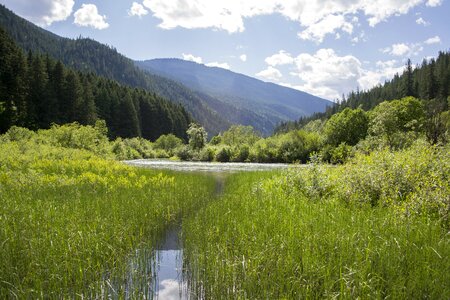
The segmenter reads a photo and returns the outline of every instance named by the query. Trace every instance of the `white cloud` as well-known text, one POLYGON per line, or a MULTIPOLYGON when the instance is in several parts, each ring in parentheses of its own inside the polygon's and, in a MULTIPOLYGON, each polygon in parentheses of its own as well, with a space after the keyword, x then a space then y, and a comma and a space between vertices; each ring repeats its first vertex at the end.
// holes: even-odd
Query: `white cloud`
POLYGON ((196 62, 196 63, 200 64, 202 63, 202 59, 201 57, 197 57, 191 54, 188 54, 182 53, 182 56, 184 60, 196 62))
POLYGON ((441 40, 439 36, 435 36, 431 38, 430 38, 423 42, 428 45, 435 44, 440 44, 441 42, 441 40))
POLYGON ((390 53, 393 55, 398 56, 402 56, 410 52, 411 50, 409 46, 403 43, 399 43, 397 44, 393 44, 390 53))
POLYGON ((390 54, 394 56, 408 56, 417 55, 423 50, 423 46, 419 43, 412 44, 398 43, 397 44, 393 44, 392 46, 387 47, 380 50, 381 52, 390 54))
POLYGON ((416 18, 416 22, 418 25, 429 26, 430 24, 430 23, 426 21, 421 17, 420 16, 417 20, 416 18))
POLYGON ((50 26, 54 22, 66 20, 72 13, 74 4, 74 0, 32 0, 34 1, 26 0, 4 0, 0 2, 4 4, 18 14, 36 24, 40 26, 50 26))
POLYGON ((247 60, 247 55, 245 54, 243 54, 239 56, 239 59, 244 62, 248 61, 247 60))
POLYGON ((278 53, 266 58, 265 61, 268 65, 272 66, 276 66, 281 65, 291 64, 294 62, 294 58, 291 55, 291 54, 283 50, 280 50, 278 53))
MULTIPOLYGON (((298 35, 301 39, 315 41, 313 42, 319 43, 323 42, 324 37, 328 34, 331 34, 336 32, 336 30, 340 29, 350 34, 353 32, 353 25, 345 20, 345 17, 342 15, 329 15, 324 18, 318 22, 310 26, 305 30, 299 33, 298 35)), ((336 33, 336 39, 340 39, 340 34, 336 33)))
POLYGON ((136 16, 141 17, 148 14, 148 12, 144 7, 144 6, 136 2, 134 2, 133 1, 132 6, 128 12, 129 15, 132 16, 136 16))
POLYGON ((404 69, 404 65, 396 60, 389 60, 387 61, 380 61, 376 62, 376 69, 372 70, 363 70, 362 75, 358 80, 359 86, 363 89, 369 89, 390 79, 396 74, 401 74, 404 69))
POLYGON ((185 284, 181 284, 177 281, 172 279, 165 279, 160 282, 160 289, 155 297, 159 299, 172 300, 180 299, 180 292, 184 287, 185 289, 185 284))
MULTIPOLYGON (((300 38, 321 42, 326 35, 335 33, 340 30, 351 34, 353 30, 353 23, 360 21, 354 16, 362 14, 372 27, 380 22, 385 21, 390 17, 405 14, 412 8, 424 2, 426 0, 342 0, 334 1, 312 0, 235 0, 223 1, 199 0, 144 0, 143 5, 152 11, 154 16, 162 21, 158 26, 165 29, 180 27, 189 29, 200 28, 212 28, 226 31, 230 33, 245 31, 244 19, 261 15, 280 14, 288 19, 299 23, 304 29, 299 34, 300 38), (351 21, 346 21, 347 15, 351 21)), ((432 6, 440 4, 442 0, 427 0, 427 5, 432 6)))
POLYGON ((337 55, 333 49, 320 49, 314 54, 302 53, 295 58, 296 71, 291 73, 291 75, 300 78, 304 83, 296 88, 328 99, 334 99, 339 98, 342 94, 354 89, 358 86, 358 80, 362 75, 363 71, 361 66, 361 62, 355 57, 350 55, 342 56, 337 55))
POLYGON ((81 8, 77 10, 74 14, 75 19, 74 23, 79 26, 90 27, 101 30, 109 27, 109 25, 106 21, 106 16, 98 14, 97 6, 93 4, 82 4, 81 8))
POLYGON ((273 81, 278 81, 282 76, 281 72, 277 69, 271 66, 268 66, 268 68, 257 73, 255 75, 262 78, 273 81))
POLYGON ((443 0, 429 0, 426 2, 426 6, 433 7, 440 6, 442 4, 443 0))
MULTIPOLYGON (((347 94, 358 87, 361 89, 368 89, 391 78, 397 73, 403 73, 404 66, 401 62, 396 60, 378 61, 375 67, 371 69, 364 67, 360 60, 354 56, 350 55, 340 56, 332 49, 321 49, 312 54, 306 53, 302 53, 293 59, 292 66, 293 70, 290 75, 300 80, 299 84, 294 84, 283 82, 279 84, 313 94, 328 99, 333 100, 341 98, 342 94, 347 94)), ((279 71, 270 66, 267 69, 257 74, 257 76, 264 77, 272 81, 279 82, 282 76, 279 71)))
POLYGON ((229 70, 230 69, 230 65, 227 63, 211 62, 204 65, 207 65, 205 66, 212 67, 216 67, 225 69, 229 70))

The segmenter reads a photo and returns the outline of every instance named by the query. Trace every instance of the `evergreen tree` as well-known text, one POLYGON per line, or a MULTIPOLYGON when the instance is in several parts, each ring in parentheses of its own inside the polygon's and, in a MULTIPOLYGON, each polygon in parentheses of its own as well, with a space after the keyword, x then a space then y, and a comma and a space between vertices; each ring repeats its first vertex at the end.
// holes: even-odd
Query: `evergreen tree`
POLYGON ((97 117, 94 97, 91 84, 89 80, 86 76, 83 76, 82 81, 82 89, 81 106, 76 110, 76 114, 77 114, 76 118, 81 124, 88 125, 94 125, 97 119, 97 117))
POLYGON ((80 82, 78 76, 76 72, 70 70, 67 73, 66 77, 64 81, 64 91, 62 99, 60 99, 60 107, 61 119, 63 123, 73 122, 76 121, 80 121, 79 116, 78 110, 80 110, 82 105, 82 91, 80 82))
POLYGON ((411 61, 412 60, 408 59, 407 62, 405 70, 403 73, 402 80, 402 97, 413 96, 415 96, 414 92, 414 88, 413 71, 411 61))

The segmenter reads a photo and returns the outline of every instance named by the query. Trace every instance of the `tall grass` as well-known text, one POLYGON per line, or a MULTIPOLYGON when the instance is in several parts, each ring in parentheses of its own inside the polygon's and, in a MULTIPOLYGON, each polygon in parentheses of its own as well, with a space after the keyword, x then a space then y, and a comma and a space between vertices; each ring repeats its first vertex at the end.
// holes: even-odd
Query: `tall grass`
POLYGON ((214 202, 183 223, 184 249, 190 286, 198 297, 210 299, 236 298, 257 299, 346 298, 418 298, 447 299, 450 294, 450 239, 445 212, 449 207, 448 155, 445 149, 433 149, 419 145, 411 150, 394 154, 386 151, 356 158, 348 164, 340 167, 328 167, 321 165, 312 165, 300 171, 291 171, 281 174, 240 174, 229 177, 222 199, 214 202))
POLYGON ((0 298, 65 298, 86 297, 91 298, 108 297, 108 291, 112 281, 116 281, 115 294, 120 297, 130 292, 125 290, 127 264, 136 249, 152 249, 168 226, 184 214, 205 203, 214 191, 214 180, 204 176, 164 173, 142 169, 135 169, 114 161, 102 159, 87 151, 53 146, 34 140, 2 141, 0 148, 0 298))

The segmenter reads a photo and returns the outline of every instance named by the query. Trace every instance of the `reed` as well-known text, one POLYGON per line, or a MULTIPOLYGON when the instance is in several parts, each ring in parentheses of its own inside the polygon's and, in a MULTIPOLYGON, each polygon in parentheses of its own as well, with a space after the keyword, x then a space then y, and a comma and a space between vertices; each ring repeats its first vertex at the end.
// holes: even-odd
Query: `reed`
POLYGON ((205 203, 214 192, 215 184, 213 179, 201 175, 166 173, 129 167, 115 161, 102 159, 89 152, 39 144, 34 142, 4 142, 0 147, 0 298, 68 298, 85 297, 89 298, 120 297, 131 291, 126 291, 127 266, 136 249, 153 249, 168 226, 178 220, 182 214, 186 214, 205 203), (114 281, 114 289, 110 288, 114 281))

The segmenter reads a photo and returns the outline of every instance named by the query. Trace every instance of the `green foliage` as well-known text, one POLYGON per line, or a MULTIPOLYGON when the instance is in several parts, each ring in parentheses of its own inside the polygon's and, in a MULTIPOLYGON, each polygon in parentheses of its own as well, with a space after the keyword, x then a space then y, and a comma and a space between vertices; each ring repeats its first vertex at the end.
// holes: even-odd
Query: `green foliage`
POLYGON ((192 150, 197 151, 203 148, 206 144, 207 138, 207 134, 204 128, 201 126, 195 123, 191 123, 186 131, 189 138, 189 144, 192 150))
POLYGON ((425 118, 425 113, 422 102, 412 97, 407 97, 401 99, 388 102, 388 101, 383 102, 372 110, 369 114, 370 123, 369 126, 369 134, 380 139, 381 142, 392 148, 403 148, 409 145, 408 140, 415 139, 416 135, 412 134, 409 134, 410 139, 406 133, 417 133, 422 131, 425 118))
POLYGON ((111 137, 142 137, 153 140, 164 134, 172 133, 185 139, 186 130, 191 118, 181 106, 169 102, 142 90, 121 86, 117 82, 89 74, 76 72, 63 66, 61 62, 56 62, 47 56, 29 53, 28 58, 24 58, 23 52, 18 48, 4 30, 0 28, 0 54, 2 67, 0 71, 0 102, 3 108, 0 114, 0 133, 4 133, 13 125, 25 127, 32 129, 48 129, 53 123, 60 124, 77 122, 83 125, 94 125, 98 118, 105 120, 111 137))
POLYGON ((341 143, 340 145, 332 149, 330 155, 330 162, 336 164, 341 164, 347 162, 348 159, 352 156, 353 152, 353 148, 345 143, 341 143))
MULTIPOLYGON (((47 31, 17 16, 2 5, 0 5, 0 24, 14 40, 17 45, 27 52, 46 54, 50 58, 60 61, 68 68, 84 73, 94 74, 109 81, 129 87, 146 90, 151 97, 153 101, 141 100, 141 105, 147 105, 154 109, 156 114, 156 125, 160 124, 164 128, 164 132, 156 132, 153 137, 150 130, 142 130, 142 137, 153 141, 163 134, 171 133, 186 139, 185 133, 192 116, 207 128, 209 132, 216 134, 229 126, 228 122, 207 105, 205 95, 192 91, 181 84, 167 78, 148 73, 136 66, 135 62, 119 53, 115 48, 98 42, 92 39, 79 37, 75 39, 64 38, 47 31), (169 108, 168 117, 162 117, 160 113, 166 113, 169 108), (183 127, 178 129, 180 121, 183 127), (174 124, 170 124, 173 120, 174 124)), ((120 102, 122 98, 117 90, 107 95, 113 98, 102 105, 102 112, 118 109, 116 105, 110 103, 120 102)), ((113 138, 117 136, 112 124, 104 113, 98 117, 106 120, 113 138)), ((153 122, 150 118, 142 117, 140 126, 151 126, 144 122, 153 122)), ((82 120, 77 119, 73 120, 60 120, 61 123, 76 121, 85 124, 82 120)), ((17 71, 21 69, 21 64, 17 62, 12 65, 17 71)), ((93 91, 96 95, 96 84, 93 84, 93 91)), ((0 133, 7 131, 0 127, 0 133)), ((97 99, 94 103, 99 106, 97 99)), ((15 125, 25 126, 20 123, 15 125)), ((54 81, 56 87, 58 81, 54 81)))
POLYGON ((179 159, 184 161, 191 160, 193 159, 194 155, 191 149, 188 145, 184 145, 180 147, 179 147, 176 152, 176 155, 179 159))
POLYGON ((172 134, 167 134, 169 135, 161 135, 155 142, 153 147, 156 149, 160 149, 166 151, 170 156, 174 156, 175 150, 183 144, 183 141, 179 138, 172 134))
POLYGON ((325 125, 324 131, 327 143, 336 146, 342 143, 346 143, 351 146, 355 145, 362 139, 367 135, 368 123, 368 119, 365 112, 361 108, 355 109, 346 108, 341 112, 334 115, 329 119, 325 125))
MULTIPOLYGON (((413 70, 409 60, 402 75, 396 75, 390 80, 381 85, 376 86, 366 91, 353 91, 338 104, 328 108, 325 113, 317 113, 305 118, 302 118, 296 121, 283 123, 274 131, 278 132, 299 129, 312 120, 329 118, 334 114, 344 110, 346 108, 356 108, 361 107, 365 110, 372 109, 382 102, 388 100, 400 99, 407 96, 412 96, 421 99, 426 103, 434 99, 440 99, 444 102, 450 95, 450 52, 447 50, 438 52, 437 58, 433 58, 429 60, 425 60, 413 70)), ((449 109, 445 105, 439 113, 449 109)))
MULTIPOLYGON (((433 214, 407 214, 395 205, 376 206, 354 205, 336 198, 338 193, 346 194, 345 180, 339 177, 355 168, 361 170, 360 177, 363 181, 369 166, 365 163, 360 166, 357 158, 353 163, 337 167, 322 165, 314 157, 313 164, 283 173, 246 173, 234 175, 228 178, 224 192, 219 201, 214 201, 183 222, 183 244, 188 280, 194 293, 200 293, 207 299, 226 298, 264 299, 375 298, 440 298, 450 292, 448 284, 450 262, 447 258, 450 254, 448 228, 443 228, 441 220, 433 214)), ((432 157, 422 156, 421 161, 434 165, 432 157)), ((433 197, 446 194, 435 189, 433 197)), ((432 168, 431 173, 446 174, 432 168)), ((435 184, 430 180, 430 188, 435 184)), ((414 174, 420 176, 430 173, 414 174)))
POLYGON ((212 145, 219 145, 222 141, 222 137, 219 135, 215 135, 217 136, 213 136, 210 141, 209 144, 212 145))
POLYGON ((232 156, 232 151, 231 147, 227 146, 223 146, 218 150, 217 151, 215 155, 215 160, 219 162, 229 162, 232 156))
MULTIPOLYGON (((151 296, 129 289, 126 283, 130 275, 130 260, 138 249, 146 249, 151 252, 156 248, 163 233, 178 220, 178 216, 182 214, 186 217, 198 207, 204 205, 214 192, 214 182, 210 177, 191 174, 165 174, 160 172, 133 168, 112 160, 106 160, 85 149, 93 139, 80 139, 81 132, 89 138, 97 134, 96 128, 74 125, 56 126, 47 131, 41 130, 37 134, 14 126, 1 138, 0 149, 0 238, 1 242, 0 259, 0 298, 19 298, 23 299, 42 298, 101 298, 113 288, 116 297, 147 298, 151 296)), ((133 273, 136 278, 146 283, 153 278, 156 270, 146 262, 145 274, 133 273)))
POLYGON ((231 146, 237 146, 245 144, 252 146, 256 141, 260 139, 259 135, 255 131, 252 126, 232 125, 229 129, 222 134, 222 143, 231 146))
POLYGON ((104 129, 102 126, 98 127, 94 127, 89 125, 83 126, 77 123, 73 123, 60 126, 55 124, 48 130, 38 130, 38 136, 45 142, 58 147, 87 150, 102 156, 107 156, 109 151, 109 142, 107 137, 104 133, 104 129))

